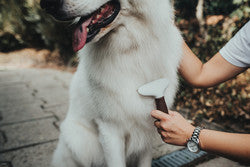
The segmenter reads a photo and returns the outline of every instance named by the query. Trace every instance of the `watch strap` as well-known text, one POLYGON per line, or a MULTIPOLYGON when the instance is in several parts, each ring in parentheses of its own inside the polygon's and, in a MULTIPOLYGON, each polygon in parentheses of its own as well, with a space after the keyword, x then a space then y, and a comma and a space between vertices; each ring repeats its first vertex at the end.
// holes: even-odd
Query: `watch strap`
POLYGON ((191 140, 198 144, 199 144, 199 139, 200 131, 204 128, 202 127, 197 126, 194 130, 192 135, 190 139, 191 140))
POLYGON ((200 132, 203 128, 198 126, 198 127, 195 128, 191 137, 188 139, 187 144, 188 149, 190 152, 197 153, 200 151, 200 147, 199 145, 200 141, 199 138, 200 132))

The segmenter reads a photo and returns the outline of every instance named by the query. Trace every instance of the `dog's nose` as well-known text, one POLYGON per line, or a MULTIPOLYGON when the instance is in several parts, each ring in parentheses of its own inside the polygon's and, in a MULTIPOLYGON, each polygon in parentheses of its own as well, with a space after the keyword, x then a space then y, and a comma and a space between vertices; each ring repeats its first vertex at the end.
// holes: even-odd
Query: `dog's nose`
POLYGON ((50 13, 52 12, 52 13, 57 11, 58 9, 62 7, 63 1, 64 0, 41 0, 40 3, 41 8, 46 10, 46 11, 50 13))

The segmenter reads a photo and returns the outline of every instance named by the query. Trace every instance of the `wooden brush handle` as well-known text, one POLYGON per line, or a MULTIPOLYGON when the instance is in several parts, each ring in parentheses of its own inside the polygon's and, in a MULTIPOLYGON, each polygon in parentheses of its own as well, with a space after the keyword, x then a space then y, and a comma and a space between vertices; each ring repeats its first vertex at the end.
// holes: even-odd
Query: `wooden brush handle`
POLYGON ((157 110, 159 110, 163 112, 168 114, 169 113, 168 110, 167 105, 166 105, 164 97, 157 99, 155 99, 156 105, 157 110))

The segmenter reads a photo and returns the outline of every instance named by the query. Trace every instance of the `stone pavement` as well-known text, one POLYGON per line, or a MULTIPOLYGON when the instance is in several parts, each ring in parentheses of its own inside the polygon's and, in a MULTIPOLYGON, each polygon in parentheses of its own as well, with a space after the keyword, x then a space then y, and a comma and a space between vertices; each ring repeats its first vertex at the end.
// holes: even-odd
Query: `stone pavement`
MULTIPOLYGON (((64 72, 46 69, 1 69, 0 72, 0 167, 48 167, 50 163, 52 154, 56 146, 58 138, 59 132, 58 128, 61 120, 63 120, 68 108, 68 90, 70 81, 72 77, 71 73, 64 72)), ((240 166, 238 163, 222 158, 218 158, 199 165, 199 167, 227 167, 231 166, 235 167, 240 166)), ((179 147, 167 146, 169 150, 173 151, 181 148, 179 147)), ((160 152, 162 148, 159 148, 158 152, 160 152)))
POLYGON ((59 133, 58 126, 60 122, 66 114, 68 106, 68 89, 72 74, 53 70, 37 69, 20 69, 16 70, 0 70, 0 167, 49 167, 51 156, 56 145, 59 133))

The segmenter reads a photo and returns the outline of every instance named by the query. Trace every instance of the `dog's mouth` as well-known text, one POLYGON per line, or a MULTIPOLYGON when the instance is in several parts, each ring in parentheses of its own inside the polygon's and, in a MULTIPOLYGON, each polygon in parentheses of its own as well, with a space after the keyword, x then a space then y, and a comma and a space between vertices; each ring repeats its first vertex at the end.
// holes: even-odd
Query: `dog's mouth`
POLYGON ((85 44, 89 42, 100 32, 101 28, 103 28, 112 23, 117 16, 120 10, 120 5, 118 1, 114 0, 108 2, 99 8, 99 9, 87 16, 83 16, 76 25, 76 27, 73 33, 73 50, 76 52, 83 48, 85 44))

